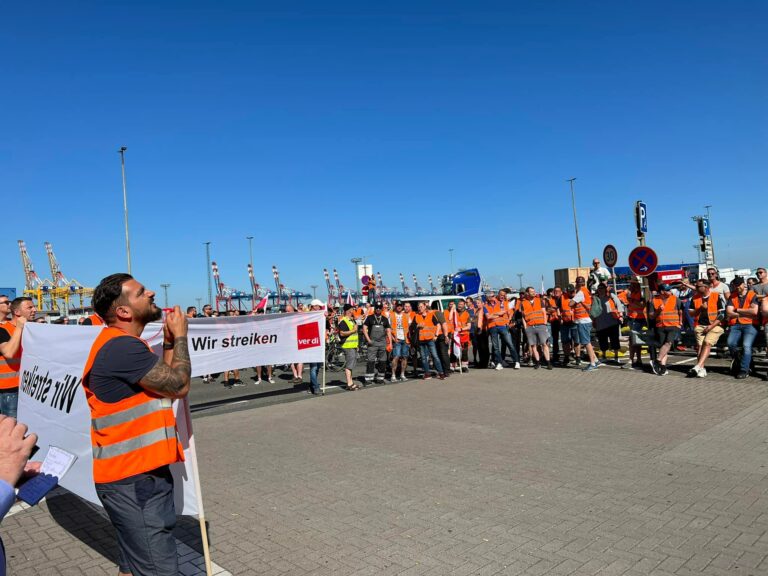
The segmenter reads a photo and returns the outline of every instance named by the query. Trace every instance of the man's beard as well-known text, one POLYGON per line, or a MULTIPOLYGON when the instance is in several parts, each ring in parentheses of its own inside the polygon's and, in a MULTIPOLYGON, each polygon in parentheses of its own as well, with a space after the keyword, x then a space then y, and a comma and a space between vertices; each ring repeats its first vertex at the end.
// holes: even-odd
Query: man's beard
POLYGON ((141 322, 145 325, 151 322, 159 320, 162 318, 162 310, 153 303, 152 302, 149 309, 138 318, 141 322))

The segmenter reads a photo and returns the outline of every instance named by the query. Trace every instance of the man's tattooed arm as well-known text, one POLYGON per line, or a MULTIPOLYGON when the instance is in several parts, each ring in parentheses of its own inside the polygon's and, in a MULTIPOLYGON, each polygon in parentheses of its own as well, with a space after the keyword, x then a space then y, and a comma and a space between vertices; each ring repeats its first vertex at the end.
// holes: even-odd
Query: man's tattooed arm
POLYGON ((160 358, 153 368, 140 381, 141 386, 164 397, 173 398, 181 398, 187 395, 189 390, 191 371, 191 365, 188 346, 188 341, 186 337, 179 337, 174 340, 172 357, 169 365, 165 360, 160 358))

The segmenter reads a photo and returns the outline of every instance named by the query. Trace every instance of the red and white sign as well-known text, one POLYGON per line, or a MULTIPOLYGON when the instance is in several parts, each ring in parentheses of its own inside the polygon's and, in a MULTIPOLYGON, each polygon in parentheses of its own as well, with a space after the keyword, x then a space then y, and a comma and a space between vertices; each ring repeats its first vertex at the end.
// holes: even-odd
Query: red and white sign
POLYGON ((301 350, 314 347, 319 347, 321 344, 319 326, 317 322, 311 322, 313 323, 304 324, 297 326, 297 344, 298 350, 301 350))
POLYGON ((667 284, 679 282, 686 278, 684 270, 680 269, 676 270, 658 271, 656 273, 658 282, 667 284))

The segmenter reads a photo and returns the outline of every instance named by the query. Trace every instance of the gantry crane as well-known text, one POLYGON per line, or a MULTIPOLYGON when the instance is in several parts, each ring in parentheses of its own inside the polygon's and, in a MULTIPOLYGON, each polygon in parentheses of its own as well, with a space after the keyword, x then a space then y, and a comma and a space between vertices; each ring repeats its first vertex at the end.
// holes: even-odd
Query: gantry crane
POLYGON ((74 312, 85 313, 86 305, 86 299, 90 299, 93 295, 94 289, 86 287, 75 279, 67 279, 62 270, 57 260, 51 242, 45 242, 44 244, 47 254, 52 275, 53 291, 52 290, 54 305, 66 313, 74 312), (76 298, 79 299, 75 302, 71 301, 76 298))
POLYGON ((211 265, 214 280, 216 288, 216 295, 215 299, 217 312, 226 312, 238 310, 243 310, 242 301, 253 298, 253 294, 247 294, 244 292, 230 287, 220 280, 219 269, 217 264, 214 260, 211 265))
POLYGON ((48 279, 41 279, 35 271, 24 241, 18 239, 18 243, 25 279, 25 286, 23 292, 24 296, 32 298, 38 310, 43 311, 54 311, 58 310, 56 301, 53 295, 54 283, 48 279))

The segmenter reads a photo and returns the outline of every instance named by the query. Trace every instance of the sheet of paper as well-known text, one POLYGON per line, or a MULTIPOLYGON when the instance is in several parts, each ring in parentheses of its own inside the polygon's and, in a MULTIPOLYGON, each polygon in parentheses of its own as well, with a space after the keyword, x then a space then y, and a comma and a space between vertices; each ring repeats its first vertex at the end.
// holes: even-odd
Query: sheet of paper
POLYGON ((77 456, 55 446, 51 445, 41 467, 41 473, 52 475, 60 479, 65 475, 77 458, 77 456))

